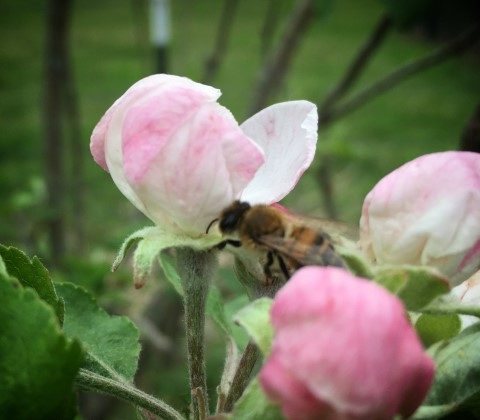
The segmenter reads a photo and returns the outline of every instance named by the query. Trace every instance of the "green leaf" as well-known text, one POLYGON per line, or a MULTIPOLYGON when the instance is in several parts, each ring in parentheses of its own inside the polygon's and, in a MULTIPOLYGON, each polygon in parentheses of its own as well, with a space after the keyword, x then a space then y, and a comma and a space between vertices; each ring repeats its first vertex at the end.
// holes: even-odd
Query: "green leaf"
POLYGON ((449 286, 447 280, 438 273, 437 271, 427 267, 407 266, 385 266, 380 267, 376 270, 374 280, 401 299, 409 311, 416 311, 425 306, 438 296, 449 292, 449 286))
POLYGON ((132 381, 137 368, 137 364, 140 350, 139 333, 132 321, 127 317, 110 315, 97 305, 93 297, 84 289, 71 283, 59 283, 56 290, 65 301, 66 311, 64 325, 64 331, 68 336, 77 338, 86 350, 87 355, 84 367, 101 375, 107 375, 117 380, 132 381))
POLYGON ((23 288, 16 280, 12 281, 0 275, 0 406, 1 418, 18 420, 43 419, 73 419, 76 411, 73 383, 82 361, 82 351, 78 342, 66 338, 62 332, 56 316, 52 308, 39 298, 38 294, 29 288, 23 288))
POLYGON ((6 247, 0 244, 0 256, 3 260, 6 269, 10 276, 14 277, 24 286, 33 288, 38 294, 40 298, 50 305, 54 309, 61 324, 63 323, 64 313, 64 302, 58 297, 48 271, 35 255, 30 261, 27 255, 18 249, 11 247, 6 247))
POLYGON ((239 311, 234 318, 235 322, 243 327, 258 346, 264 355, 268 355, 270 352, 274 334, 273 328, 270 322, 270 311, 273 301, 269 298, 261 298, 254 301, 239 311))
POLYGON ((422 314, 415 323, 415 328, 423 343, 426 348, 439 341, 451 339, 459 333, 461 328, 461 321, 458 315, 453 314, 449 315, 438 315, 422 314))
POLYGON ((283 418, 280 411, 279 407, 271 403, 263 392, 259 383, 258 379, 254 379, 248 386, 240 398, 234 406, 232 418, 236 420, 278 420, 283 418))
POLYGON ((480 324, 474 324, 446 343, 435 346, 435 351, 431 352, 435 360, 437 368, 434 382, 425 402, 426 406, 436 406, 455 405, 458 410, 467 404, 473 404, 480 394, 480 324))
POLYGON ((450 413, 455 410, 456 406, 454 403, 449 405, 445 405, 433 406, 422 405, 413 415, 412 419, 419 420, 432 420, 440 418, 450 413))

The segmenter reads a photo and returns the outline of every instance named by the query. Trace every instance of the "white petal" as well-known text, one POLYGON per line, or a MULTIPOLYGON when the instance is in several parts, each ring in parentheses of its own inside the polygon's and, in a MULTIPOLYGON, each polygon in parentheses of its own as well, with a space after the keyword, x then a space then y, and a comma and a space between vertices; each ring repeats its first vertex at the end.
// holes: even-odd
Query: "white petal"
POLYGON ((243 132, 260 146, 265 154, 265 163, 257 172, 255 176, 242 193, 241 199, 252 204, 264 203, 269 204, 279 201, 291 191, 303 173, 310 165, 314 157, 317 138, 318 118, 316 105, 307 101, 292 101, 273 105, 261 111, 250 118, 241 125, 243 132))

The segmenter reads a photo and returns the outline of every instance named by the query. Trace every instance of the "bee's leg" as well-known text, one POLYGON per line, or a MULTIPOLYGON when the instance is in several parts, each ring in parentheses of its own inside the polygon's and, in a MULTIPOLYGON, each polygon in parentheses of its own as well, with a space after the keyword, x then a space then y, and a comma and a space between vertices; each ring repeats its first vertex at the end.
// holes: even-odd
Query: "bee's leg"
POLYGON ((217 249, 222 250, 228 245, 234 246, 235 247, 239 247, 241 246, 241 242, 237 240, 225 240, 217 245, 216 247, 217 249))
POLYGON ((287 281, 291 276, 288 270, 284 260, 281 256, 277 254, 276 256, 281 270, 284 275, 286 278, 287 281))
POLYGON ((267 253, 267 260, 265 264, 264 265, 264 271, 267 281, 267 283, 270 283, 272 278, 271 269, 271 267, 274 261, 273 254, 272 250, 267 253))
POLYGON ((237 248, 242 246, 241 241, 237 240, 225 240, 226 244, 230 245, 237 248))

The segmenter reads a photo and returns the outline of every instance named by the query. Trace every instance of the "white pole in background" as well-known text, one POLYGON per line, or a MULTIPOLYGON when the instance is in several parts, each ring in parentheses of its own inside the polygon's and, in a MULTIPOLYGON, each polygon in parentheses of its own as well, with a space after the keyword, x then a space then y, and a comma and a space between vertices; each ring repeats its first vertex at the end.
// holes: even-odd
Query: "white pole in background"
POLYGON ((156 59, 155 62, 156 72, 161 73, 168 73, 168 52, 171 35, 170 0, 150 0, 150 31, 151 41, 154 47, 156 59))

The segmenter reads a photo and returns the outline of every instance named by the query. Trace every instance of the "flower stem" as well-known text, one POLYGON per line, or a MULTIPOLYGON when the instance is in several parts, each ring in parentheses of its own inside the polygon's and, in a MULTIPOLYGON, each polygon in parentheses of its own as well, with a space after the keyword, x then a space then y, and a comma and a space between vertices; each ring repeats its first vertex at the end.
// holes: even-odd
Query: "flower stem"
POLYGON ((166 419, 181 420, 186 420, 183 416, 172 407, 160 400, 142 391, 127 383, 121 382, 108 378, 102 376, 84 369, 80 369, 76 379, 76 383, 79 388, 85 390, 98 392, 113 396, 131 403, 135 406, 143 408, 154 414, 166 419))
POLYGON ((247 345, 243 353, 233 379, 221 411, 228 412, 232 410, 234 404, 242 394, 248 384, 251 373, 260 354, 260 353, 256 344, 250 341, 247 345))
POLYGON ((178 270, 182 280, 184 292, 184 301, 189 374, 192 400, 193 416, 195 420, 200 420, 209 413, 208 408, 208 397, 206 385, 206 376, 204 356, 205 350, 204 345, 205 311, 206 301, 210 280, 215 263, 213 252, 195 251, 191 249, 183 248, 177 251, 178 270))

